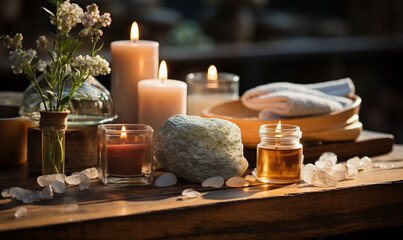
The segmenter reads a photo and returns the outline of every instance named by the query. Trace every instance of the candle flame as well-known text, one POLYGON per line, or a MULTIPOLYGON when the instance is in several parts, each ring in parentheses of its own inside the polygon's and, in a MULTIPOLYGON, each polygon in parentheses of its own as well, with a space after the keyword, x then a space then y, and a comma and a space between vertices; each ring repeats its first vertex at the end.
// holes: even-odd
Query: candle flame
POLYGON ((211 65, 208 69, 207 75, 207 79, 210 80, 216 80, 218 79, 217 70, 215 66, 213 65, 211 65))
POLYGON ((167 66, 165 60, 162 60, 161 64, 160 62, 159 73, 159 79, 162 80, 163 83, 165 79, 166 80, 168 75, 167 74, 167 66))
POLYGON ((127 135, 125 126, 123 124, 121 131, 122 131, 120 137, 122 139, 126 139, 127 135))
POLYGON ((139 40, 139 30, 138 25, 136 21, 135 21, 132 23, 130 35, 130 40, 134 41, 139 40))
MULTIPOLYGON (((275 132, 277 133, 281 133, 281 128, 282 130, 281 125, 281 120, 279 120, 278 124, 277 124, 275 132)), ((277 135, 276 133, 275 137, 282 137, 282 135, 280 134, 277 135)))

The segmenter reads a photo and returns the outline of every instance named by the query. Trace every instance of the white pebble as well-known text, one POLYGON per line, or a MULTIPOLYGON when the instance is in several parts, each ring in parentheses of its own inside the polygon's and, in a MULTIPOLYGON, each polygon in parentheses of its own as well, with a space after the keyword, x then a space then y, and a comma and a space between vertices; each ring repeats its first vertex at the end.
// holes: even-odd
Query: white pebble
POLYGON ((325 152, 319 157, 319 161, 329 161, 333 163, 333 165, 337 163, 337 155, 335 153, 331 152, 325 152))
POLYGON ((30 193, 28 193, 22 196, 22 201, 25 203, 32 203, 38 201, 40 201, 42 198, 42 194, 40 192, 36 191, 30 191, 30 193))
POLYGON ((195 191, 192 191, 188 192, 186 196, 190 198, 196 198, 200 196, 200 192, 195 191))
POLYGON ((347 160, 347 166, 350 170, 350 168, 354 168, 358 170, 361 170, 362 168, 361 161, 360 163, 360 158, 356 156, 356 157, 351 158, 347 160))
POLYGON ((184 191, 183 189, 182 196, 186 196, 190 198, 196 198, 200 196, 200 193, 192 189, 185 189, 184 191))
POLYGON ((245 178, 245 180, 250 181, 256 181, 256 177, 253 175, 246 175, 245 178))
POLYGON ((229 187, 245 187, 249 186, 249 182, 248 182, 243 178, 238 176, 230 178, 226 181, 226 185, 229 187))
POLYGON ((302 170, 301 177, 304 181, 315 186, 322 187, 331 187, 336 186, 338 182, 336 178, 330 175, 323 170, 312 164, 308 164, 304 166, 302 170))
POLYGON ((30 194, 32 193, 30 192, 32 191, 28 190, 18 187, 13 187, 9 189, 9 194, 10 194, 12 198, 14 198, 18 200, 22 200, 23 196, 30 194))
POLYGON ((221 188, 224 184, 224 180, 221 176, 217 176, 215 177, 211 177, 204 180, 201 185, 204 187, 206 187, 221 188))
POLYGON ((332 187, 336 186, 338 182, 336 178, 330 175, 324 171, 320 169, 317 169, 313 171, 311 177, 310 175, 309 183, 315 186, 322 187, 332 187))
POLYGON ((371 158, 367 157, 369 156, 365 156, 361 158, 360 161, 362 168, 367 169, 365 168, 370 168, 372 164, 372 162, 371 158))
POLYGON ((41 199, 52 199, 53 197, 53 191, 51 185, 48 185, 44 187, 41 192, 41 199))
POLYGON ((65 183, 63 182, 57 181, 59 180, 55 180, 50 183, 50 184, 54 192, 59 193, 63 193, 65 190, 65 183))
POLYGON ((352 179, 358 178, 358 169, 354 168, 348 168, 348 177, 350 178, 354 178, 352 179))
POLYGON ((23 207, 21 207, 17 209, 14 215, 16 217, 14 218, 19 218, 27 215, 28 213, 28 212, 27 208, 23 207))
POLYGON ((91 179, 97 178, 98 176, 98 172, 96 168, 94 167, 90 168, 88 168, 82 171, 81 172, 85 174, 91 179))
POLYGON ((66 177, 65 179, 66 183, 70 184, 71 185, 77 185, 84 181, 88 181, 90 178, 85 174, 81 172, 79 174, 71 175, 66 177))
POLYGON ((331 168, 335 165, 334 164, 332 161, 326 160, 319 160, 315 162, 315 165, 319 168, 327 172, 330 172, 331 168))
POLYGON ((83 191, 89 189, 89 180, 85 180, 81 182, 80 181, 79 187, 80 191, 83 191))
POLYGON ((319 169, 318 168, 317 166, 310 163, 305 165, 304 165, 301 171, 301 179, 308 183, 309 180, 312 173, 315 169, 319 169))
POLYGON ((37 179, 37 183, 42 187, 44 187, 50 184, 52 181, 57 180, 63 182, 65 181, 65 177, 67 177, 63 174, 57 173, 59 174, 52 174, 39 176, 37 179))
POLYGON ((166 187, 175 185, 177 183, 177 179, 175 175, 174 174, 170 172, 166 172, 159 177, 157 179, 155 182, 155 186, 158 187, 166 187))
POLYGON ((333 176, 335 178, 339 181, 341 181, 347 179, 349 175, 347 168, 344 165, 340 164, 335 164, 337 165, 333 165, 329 173, 329 175, 333 176))
POLYGON ((194 189, 184 189, 182 192, 182 196, 187 196, 188 192, 195 191, 194 189))

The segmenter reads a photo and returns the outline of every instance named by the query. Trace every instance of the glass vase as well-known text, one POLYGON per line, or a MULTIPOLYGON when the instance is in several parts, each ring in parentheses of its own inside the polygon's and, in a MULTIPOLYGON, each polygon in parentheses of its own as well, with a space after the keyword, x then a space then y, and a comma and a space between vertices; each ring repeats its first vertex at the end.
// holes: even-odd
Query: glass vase
POLYGON ((42 132, 42 175, 61 173, 61 174, 65 174, 65 131, 67 128, 67 120, 69 113, 69 111, 56 112, 40 111, 40 121, 39 126, 42 132))

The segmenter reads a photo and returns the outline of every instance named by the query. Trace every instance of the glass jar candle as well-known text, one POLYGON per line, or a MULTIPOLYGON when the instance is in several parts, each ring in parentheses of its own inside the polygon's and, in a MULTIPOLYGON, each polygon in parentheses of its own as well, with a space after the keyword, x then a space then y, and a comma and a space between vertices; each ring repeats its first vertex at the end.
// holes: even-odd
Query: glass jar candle
POLYGON ((98 167, 99 177, 105 185, 114 185, 118 184, 125 185, 150 185, 153 180, 153 130, 150 126, 143 124, 104 124, 98 126, 98 167))
POLYGON ((239 76, 231 73, 225 73, 221 72, 217 73, 217 69, 212 65, 209 69, 207 73, 205 72, 190 73, 186 75, 186 79, 188 86, 188 115, 195 115, 202 116, 203 110, 207 108, 218 104, 224 102, 233 100, 237 100, 239 97, 239 76))
POLYGON ((284 184, 298 182, 300 179, 300 173, 303 160, 303 148, 300 142, 302 134, 299 127, 294 125, 281 124, 281 121, 277 124, 268 124, 260 126, 259 134, 261 141, 257 147, 256 174, 257 179, 259 182, 284 184))

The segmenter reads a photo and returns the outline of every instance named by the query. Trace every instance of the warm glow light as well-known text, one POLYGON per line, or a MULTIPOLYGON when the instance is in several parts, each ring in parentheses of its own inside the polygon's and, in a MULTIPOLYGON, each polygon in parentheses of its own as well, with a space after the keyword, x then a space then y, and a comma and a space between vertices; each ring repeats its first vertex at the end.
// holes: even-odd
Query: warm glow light
POLYGON ((130 35, 130 40, 135 41, 135 40, 139 40, 139 30, 138 25, 136 21, 135 21, 132 23, 130 35))
POLYGON ((162 61, 159 68, 159 79, 163 81, 162 82, 167 79, 167 66, 165 61, 163 59, 162 61))
POLYGON ((210 80, 216 80, 218 79, 217 70, 215 66, 213 65, 211 65, 208 69, 207 75, 207 79, 210 80))
POLYGON ((122 139, 126 139, 127 135, 125 126, 123 124, 121 131, 122 131, 120 137, 122 139))
MULTIPOLYGON (((277 124, 275 132, 277 133, 281 133, 281 120, 279 120, 278 124, 277 124)), ((282 137, 282 135, 275 135, 275 137, 282 137)))

